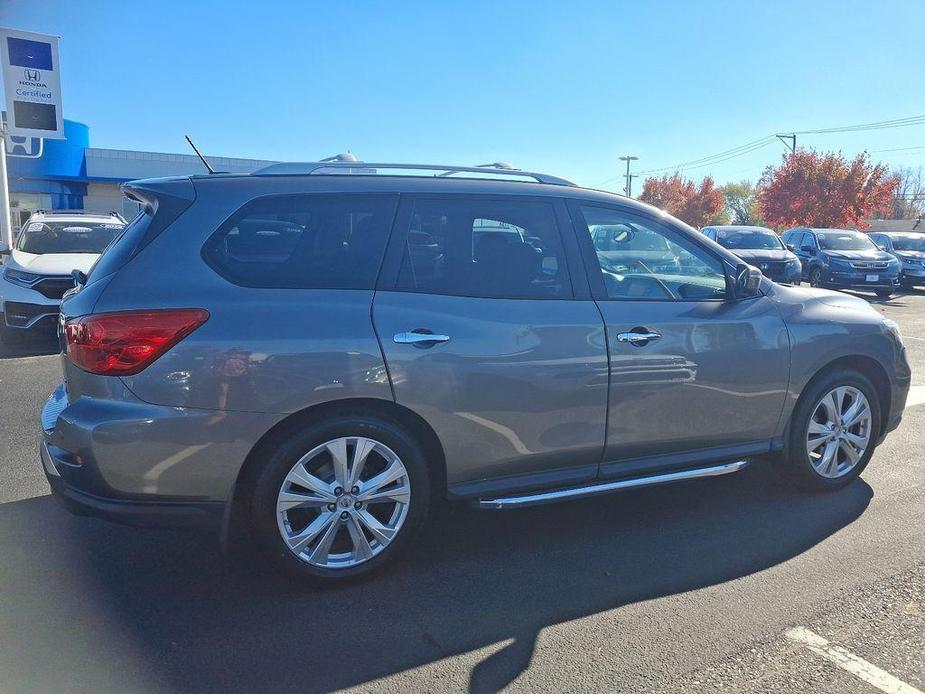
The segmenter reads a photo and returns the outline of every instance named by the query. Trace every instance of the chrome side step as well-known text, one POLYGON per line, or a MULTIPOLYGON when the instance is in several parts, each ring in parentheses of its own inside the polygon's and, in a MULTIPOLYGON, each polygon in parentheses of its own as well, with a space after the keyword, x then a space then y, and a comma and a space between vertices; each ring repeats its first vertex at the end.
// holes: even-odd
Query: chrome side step
POLYGON ((685 480, 723 475, 738 472, 749 464, 747 460, 733 462, 713 466, 608 482, 601 482, 585 486, 492 499, 478 499, 478 507, 482 509, 503 509, 518 508, 608 493, 620 490, 685 480))

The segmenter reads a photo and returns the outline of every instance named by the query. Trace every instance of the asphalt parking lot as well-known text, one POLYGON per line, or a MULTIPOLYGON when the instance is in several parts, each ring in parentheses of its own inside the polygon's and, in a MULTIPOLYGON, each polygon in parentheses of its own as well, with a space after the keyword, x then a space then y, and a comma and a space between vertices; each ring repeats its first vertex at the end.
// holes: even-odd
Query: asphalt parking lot
POLYGON ((878 450, 863 478, 835 495, 794 494, 763 467, 754 466, 739 475, 519 511, 493 512, 451 508, 434 521, 398 567, 347 588, 318 591, 296 586, 263 569, 256 561, 228 562, 210 535, 125 528, 70 516, 52 501, 36 455, 39 407, 58 380, 60 368, 53 344, 35 343, 0 357, 0 691, 128 692, 397 690, 523 690, 864 692, 877 690, 824 655, 839 648, 906 686, 925 688, 925 423, 925 291, 872 302, 901 325, 914 369, 914 391, 902 425, 878 450), (811 648, 799 636, 808 632, 830 644, 811 648))

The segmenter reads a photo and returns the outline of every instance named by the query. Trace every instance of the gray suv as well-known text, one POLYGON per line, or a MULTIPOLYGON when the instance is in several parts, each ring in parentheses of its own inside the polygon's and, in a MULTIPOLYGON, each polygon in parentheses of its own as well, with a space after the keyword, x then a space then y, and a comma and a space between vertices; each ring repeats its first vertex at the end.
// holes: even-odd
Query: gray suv
POLYGON ((507 509, 661 483, 734 473, 754 461, 771 461, 784 474, 814 490, 838 489, 860 475, 884 435, 899 424, 911 375, 897 327, 859 299, 826 291, 778 286, 703 235, 652 207, 545 175, 485 168, 321 163, 275 165, 249 175, 210 175, 140 181, 123 186, 125 194, 145 207, 61 305, 60 331, 65 377, 42 411, 41 461, 55 495, 74 512, 138 525, 215 525, 227 546, 258 547, 278 566, 303 578, 334 582, 371 571, 398 553, 440 499, 469 500, 484 508, 507 509))

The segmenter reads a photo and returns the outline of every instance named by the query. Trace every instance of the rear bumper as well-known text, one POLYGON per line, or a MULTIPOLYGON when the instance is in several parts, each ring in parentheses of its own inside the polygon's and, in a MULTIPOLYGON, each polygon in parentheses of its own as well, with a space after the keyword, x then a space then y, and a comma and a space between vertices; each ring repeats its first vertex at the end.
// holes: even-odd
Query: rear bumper
POLYGON ((220 523, 242 464, 255 441, 273 424, 266 416, 158 406, 136 400, 127 391, 119 395, 117 378, 108 397, 81 397, 69 402, 64 386, 59 386, 45 404, 41 416, 43 438, 39 448, 42 466, 54 494, 70 511, 126 524, 169 527, 210 525, 220 523))
POLYGON ((124 525, 145 527, 186 528, 217 528, 222 525, 226 504, 218 502, 188 502, 146 501, 101 497, 81 490, 67 483, 57 467, 66 463, 57 460, 45 441, 40 443, 40 454, 47 479, 54 497, 62 506, 75 515, 93 517, 124 525))

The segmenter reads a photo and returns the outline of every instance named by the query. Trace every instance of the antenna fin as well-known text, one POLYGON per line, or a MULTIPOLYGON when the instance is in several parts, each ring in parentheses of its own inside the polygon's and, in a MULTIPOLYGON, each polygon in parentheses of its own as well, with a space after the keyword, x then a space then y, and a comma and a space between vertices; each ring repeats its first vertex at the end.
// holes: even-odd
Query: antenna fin
POLYGON ((215 171, 206 159, 201 153, 192 141, 188 135, 186 135, 185 138, 196 154, 202 162, 210 174, 214 174, 215 171))

